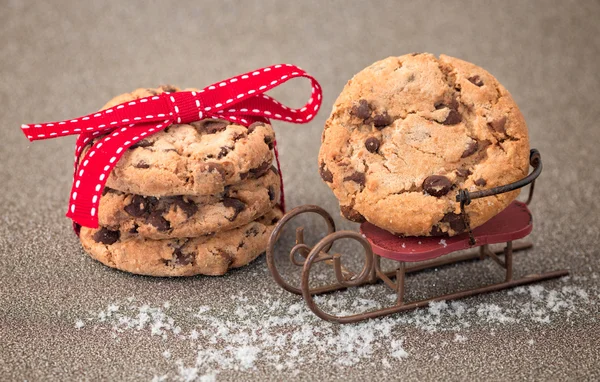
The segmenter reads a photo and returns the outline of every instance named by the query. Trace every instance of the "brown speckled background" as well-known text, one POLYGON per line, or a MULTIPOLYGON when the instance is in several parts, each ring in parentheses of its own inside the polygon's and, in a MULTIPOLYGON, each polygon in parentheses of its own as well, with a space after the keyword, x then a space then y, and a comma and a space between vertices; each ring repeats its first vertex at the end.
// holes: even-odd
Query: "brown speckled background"
MULTIPOLYGON (((209 300, 230 312, 238 303, 229 296, 242 289, 252 302, 263 290, 289 303, 297 297, 281 293, 266 272, 264 258, 224 278, 158 279, 132 276, 108 269, 85 256, 64 215, 70 186, 74 137, 29 144, 20 131, 20 123, 64 119, 94 111, 113 96, 139 87, 170 83, 185 87, 200 87, 255 68, 281 62, 295 63, 313 74, 325 88, 323 110, 310 125, 276 124, 289 205, 319 204, 334 214, 341 227, 356 228, 337 217, 337 201, 319 178, 316 161, 322 126, 340 89, 353 74, 379 58, 416 51, 444 53, 471 61, 489 70, 513 94, 529 125, 532 145, 541 151, 545 166, 532 207, 536 222, 532 238, 537 248, 515 259, 519 274, 569 267, 582 288, 597 292, 600 231, 600 149, 600 95, 600 3, 596 1, 182 1, 119 1, 101 2, 0 0, 0 271, 0 380, 146 380, 171 370, 147 333, 124 335, 118 342, 102 331, 74 329, 75 320, 131 295, 146 303, 198 306, 209 300)), ((600 376, 600 310, 597 303, 569 320, 559 315, 548 324, 498 326, 494 336, 489 335, 492 325, 482 321, 465 333, 470 341, 442 350, 442 358, 433 362, 433 350, 423 344, 436 338, 412 328, 404 347, 411 355, 389 369, 379 368, 377 352, 350 369, 331 365, 325 361, 311 365, 314 375, 300 365, 296 379, 312 379, 495 380, 598 380, 600 376), (525 345, 533 337, 536 346, 525 345)), ((410 280, 417 296, 438 290, 447 291, 496 279, 485 272, 490 265, 467 264, 449 269, 434 289, 438 274, 428 273, 410 280)), ((287 376, 260 365, 252 371, 225 371, 216 376, 219 380, 283 379, 287 376)), ((296 106, 305 100, 306 84, 298 82, 274 91, 277 98, 296 106)), ((503 303, 506 293, 467 299, 467 303, 503 303)), ((195 354, 176 344, 169 349, 184 360, 193 360, 195 354)), ((542 284, 550 290, 562 281, 552 281, 542 284)))

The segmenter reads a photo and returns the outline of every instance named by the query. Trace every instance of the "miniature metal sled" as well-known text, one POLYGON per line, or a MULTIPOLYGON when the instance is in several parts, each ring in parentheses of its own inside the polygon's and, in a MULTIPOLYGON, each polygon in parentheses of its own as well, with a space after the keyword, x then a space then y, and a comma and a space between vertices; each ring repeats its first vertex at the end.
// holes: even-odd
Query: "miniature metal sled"
POLYGON ((461 205, 461 214, 468 232, 452 237, 398 237, 369 223, 363 223, 360 228, 361 233, 353 231, 336 231, 332 217, 322 208, 312 205, 300 206, 287 213, 276 226, 270 238, 267 250, 267 264, 276 282, 289 292, 302 295, 308 306, 317 316, 325 320, 340 323, 351 323, 426 306, 432 301, 452 300, 513 287, 568 275, 568 270, 559 270, 513 279, 513 252, 533 247, 530 242, 513 245, 513 241, 526 237, 532 230, 532 216, 527 206, 532 198, 535 180, 543 170, 539 151, 532 149, 530 155, 530 164, 534 169, 527 177, 512 184, 470 193, 467 189, 460 190, 456 198, 461 205), (490 258, 505 270, 505 281, 498 283, 413 302, 404 302, 405 274, 470 260, 490 258), (326 313, 316 305, 312 296, 358 286, 377 283, 381 280, 396 293, 397 297, 394 305, 382 309, 345 316, 337 316, 326 313), (289 259, 294 265, 302 267, 300 287, 292 286, 283 279, 275 266, 274 247, 285 225, 296 216, 306 213, 316 213, 324 219, 329 233, 312 248, 304 243, 303 226, 296 229, 296 245, 290 250, 289 259), (465 208, 472 200, 515 190, 531 183, 527 203, 515 201, 503 211, 481 226, 471 230, 465 208), (363 246, 365 258, 361 273, 355 274, 345 269, 341 263, 342 254, 328 254, 335 241, 341 239, 354 239, 363 246), (316 288, 309 287, 310 274, 313 264, 324 261, 333 265, 336 282, 316 288), (380 268, 381 256, 398 262, 397 270, 385 272, 380 268), (475 247, 480 247, 476 251, 464 255, 441 259, 452 252, 475 247), (493 252, 489 246, 498 243, 506 243, 503 251, 493 252), (410 266, 406 263, 430 261, 410 266))

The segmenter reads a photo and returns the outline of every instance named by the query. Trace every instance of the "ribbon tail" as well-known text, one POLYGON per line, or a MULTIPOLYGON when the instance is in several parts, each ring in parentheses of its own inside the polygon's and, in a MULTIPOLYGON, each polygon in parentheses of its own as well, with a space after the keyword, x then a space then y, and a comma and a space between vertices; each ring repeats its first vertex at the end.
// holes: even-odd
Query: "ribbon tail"
POLYGON ((91 114, 69 120, 55 122, 34 124, 25 124, 21 125, 22 131, 30 141, 48 139, 77 134, 90 134, 91 137, 96 137, 108 131, 133 124, 140 124, 152 122, 160 123, 166 119, 172 119, 173 114, 169 100, 169 93, 163 93, 159 95, 142 98, 137 100, 120 104, 110 108, 91 114))
MULTIPOLYGON (((119 128, 92 145, 81 160, 76 170, 70 196, 69 208, 66 215, 79 225, 92 228, 98 228, 98 214, 100 199, 109 175, 127 149, 145 137, 155 133, 171 125, 172 121, 166 120, 161 123, 148 123, 119 128)), ((80 137, 82 143, 87 137, 80 137)), ((80 145, 77 150, 82 150, 80 145)))

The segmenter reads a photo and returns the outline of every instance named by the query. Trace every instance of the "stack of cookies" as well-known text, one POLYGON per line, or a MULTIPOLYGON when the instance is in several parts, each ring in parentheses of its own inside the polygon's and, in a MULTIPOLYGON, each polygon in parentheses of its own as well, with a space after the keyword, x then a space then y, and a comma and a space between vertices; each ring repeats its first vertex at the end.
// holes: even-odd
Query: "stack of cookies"
MULTIPOLYGON (((282 214, 279 208, 280 182, 278 173, 273 164, 273 152, 274 132, 268 124, 256 123, 248 127, 232 124, 228 121, 209 119, 187 124, 173 125, 139 142, 127 151, 110 174, 100 202, 98 214, 100 228, 81 228, 80 239, 84 248, 92 257, 111 267, 138 274, 157 276, 222 275, 229 269, 246 265, 265 251, 270 233, 282 214)), ((164 86, 157 89, 142 89, 114 98, 103 109, 125 102, 166 92, 179 91, 174 86, 164 86)))

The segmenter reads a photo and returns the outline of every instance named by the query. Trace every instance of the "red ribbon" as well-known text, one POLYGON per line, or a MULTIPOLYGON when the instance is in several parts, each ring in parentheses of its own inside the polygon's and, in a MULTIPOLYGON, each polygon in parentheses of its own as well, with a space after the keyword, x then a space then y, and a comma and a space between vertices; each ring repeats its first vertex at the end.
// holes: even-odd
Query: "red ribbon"
MULTIPOLYGON (((256 70, 216 83, 198 91, 168 92, 127 102, 93 114, 65 121, 25 125, 20 126, 30 141, 55 138, 68 135, 79 134, 76 144, 75 159, 75 171, 69 208, 66 215, 79 225, 94 228, 98 227, 98 207, 101 194, 110 173, 126 150, 144 137, 154 134, 175 123, 182 124, 208 118, 223 119, 246 126, 258 121, 268 123, 273 119, 297 123, 308 123, 317 113, 322 103, 322 91, 317 81, 301 69, 291 64, 280 64, 256 70), (307 77, 312 83, 312 96, 303 108, 291 109, 265 94, 269 90, 296 77, 307 77), (84 146, 97 135, 109 133, 93 145, 78 166, 79 157, 84 146)), ((278 152, 275 145, 275 157, 279 168, 278 152)), ((281 183, 282 207, 284 202, 283 195, 283 183, 281 183)))

